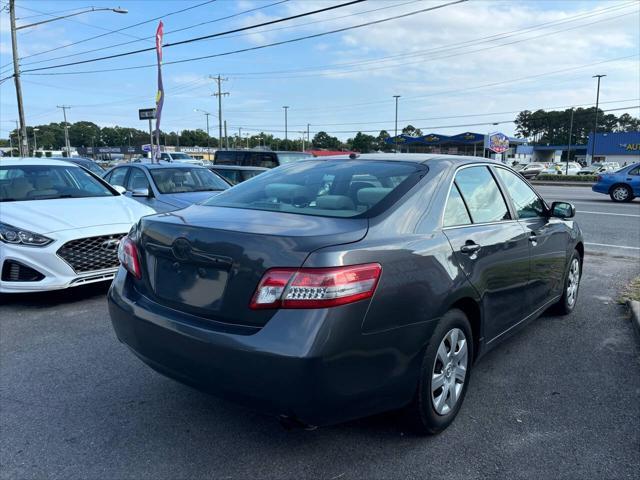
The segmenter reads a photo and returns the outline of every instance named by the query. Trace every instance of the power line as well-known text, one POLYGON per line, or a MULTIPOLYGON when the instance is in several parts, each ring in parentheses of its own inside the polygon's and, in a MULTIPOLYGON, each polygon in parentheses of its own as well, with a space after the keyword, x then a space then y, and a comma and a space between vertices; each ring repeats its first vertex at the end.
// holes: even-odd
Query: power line
POLYGON ((115 33, 117 33, 126 30, 158 20, 203 6, 214 2, 217 0, 209 0, 171 12, 140 22, 114 30, 110 32, 79 40, 63 46, 39 52, 22 57, 22 59, 29 58, 65 48, 83 43, 115 33))
MULTIPOLYGON (((221 21, 233 18, 284 3, 288 2, 290 0, 279 0, 279 1, 258 7, 253 8, 229 15, 191 25, 164 33, 165 37, 178 32, 221 21)), ((156 36, 150 36, 140 40, 136 40, 119 43, 71 54, 47 59, 24 63, 25 66, 36 64, 45 63, 50 61, 73 57, 104 50, 110 49, 115 47, 137 43, 142 40, 154 39, 156 36)))
MULTIPOLYGON (((166 43, 162 45, 163 49, 174 46, 192 43, 243 31, 244 31, 264 26, 283 22, 341 8, 366 1, 367 0, 353 0, 344 3, 310 11, 295 15, 239 28, 217 33, 188 39, 171 43, 166 43)), ((100 57, 56 65, 26 70, 24 72, 29 72, 76 65, 123 57, 155 50, 155 47, 151 47, 100 57)), ((457 0, 457 2, 468 0, 457 0)))
MULTIPOLYGON (((188 62, 213 58, 262 49, 296 42, 365 27, 403 18, 469 1, 470 0, 456 0, 451 2, 406 13, 360 24, 296 38, 232 51, 209 55, 178 60, 164 63, 164 65, 178 64, 188 62)), ((119 57, 149 51, 149 49, 142 49, 136 51, 113 55, 84 61, 26 70, 23 73, 57 68, 119 57)), ((171 46, 181 45, 247 29, 250 28, 256 28, 255 24, 254 26, 211 35, 163 45, 163 48, 171 46)), ((354 0, 354 1, 332 7, 328 7, 317 11, 314 13, 357 3, 365 0, 354 0)), ((142 68, 155 67, 154 64, 122 68, 125 70, 142 68)), ((77 74, 81 72, 58 72, 58 74, 77 74)), ((119 69, 108 69, 100 71, 116 71, 119 69)), ((298 18, 305 14, 301 14, 290 18, 298 18)), ((273 22, 266 22, 260 25, 275 23, 273 22)), ((97 73, 98 70, 84 73, 97 73)))

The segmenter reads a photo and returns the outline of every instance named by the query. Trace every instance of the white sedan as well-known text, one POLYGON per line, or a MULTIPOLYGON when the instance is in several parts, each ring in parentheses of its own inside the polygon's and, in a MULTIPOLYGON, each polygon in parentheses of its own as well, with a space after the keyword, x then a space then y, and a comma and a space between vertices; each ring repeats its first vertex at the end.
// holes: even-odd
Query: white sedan
POLYGON ((112 280, 118 268, 117 250, 120 240, 140 217, 155 213, 152 209, 123 195, 115 188, 77 165, 65 161, 30 158, 0 159, 0 293, 28 292, 61 289, 90 283, 112 280))
POLYGON ((567 162, 550 163, 549 167, 542 171, 541 174, 555 174, 562 175, 566 174, 571 175, 577 175, 581 169, 581 165, 575 162, 569 162, 567 167, 567 162))

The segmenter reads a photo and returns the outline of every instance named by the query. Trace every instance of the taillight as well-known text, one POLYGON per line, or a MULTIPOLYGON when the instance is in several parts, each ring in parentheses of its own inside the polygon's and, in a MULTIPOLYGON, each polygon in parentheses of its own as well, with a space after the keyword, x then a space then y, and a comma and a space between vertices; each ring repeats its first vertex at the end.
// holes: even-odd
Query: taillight
POLYGON ((141 279, 141 271, 140 267, 137 247, 130 237, 126 236, 120 241, 118 248, 118 259, 124 268, 136 278, 141 279))
POLYGON ((302 268, 298 269, 278 268, 268 270, 263 276, 249 306, 253 309, 276 308, 324 308, 342 305, 369 298, 374 294, 383 267, 376 263, 370 264, 325 268, 302 268))

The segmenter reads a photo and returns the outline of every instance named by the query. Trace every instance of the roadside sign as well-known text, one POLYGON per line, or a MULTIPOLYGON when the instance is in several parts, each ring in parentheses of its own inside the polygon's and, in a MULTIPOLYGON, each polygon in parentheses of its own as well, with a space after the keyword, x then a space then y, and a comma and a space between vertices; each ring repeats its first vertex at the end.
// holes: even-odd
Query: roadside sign
POLYGON ((486 148, 496 153, 502 153, 509 149, 509 138, 502 133, 498 132, 489 133, 486 148))
POLYGON ((151 152, 152 148, 150 144, 145 144, 141 146, 143 152, 151 152))
POLYGON ((146 109, 139 109, 139 119, 142 120, 148 120, 155 119, 156 117, 156 109, 154 108, 148 108, 146 109))

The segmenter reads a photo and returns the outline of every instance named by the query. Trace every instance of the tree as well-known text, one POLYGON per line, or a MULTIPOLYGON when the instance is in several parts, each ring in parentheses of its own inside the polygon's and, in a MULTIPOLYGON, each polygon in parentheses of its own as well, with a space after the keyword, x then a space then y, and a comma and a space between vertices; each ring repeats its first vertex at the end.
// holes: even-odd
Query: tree
POLYGON ((320 131, 313 137, 312 144, 314 148, 334 150, 341 148, 341 143, 339 139, 335 137, 328 135, 325 131, 320 131))
POLYGON ((100 139, 101 134, 101 130, 99 126, 91 122, 85 121, 81 121, 73 124, 69 127, 69 140, 71 145, 78 146, 92 146, 95 141, 100 139))
POLYGON ((376 137, 358 132, 354 138, 347 141, 347 143, 351 149, 363 153, 368 153, 377 150, 377 141, 376 137))
POLYGON ((421 130, 411 125, 408 125, 404 128, 403 128, 401 133, 407 135, 415 137, 421 136, 423 135, 421 130))
POLYGON ((390 139, 390 134, 385 130, 381 130, 376 139, 376 143, 377 149, 383 151, 387 152, 392 150, 392 146, 385 142, 389 137, 390 139))

